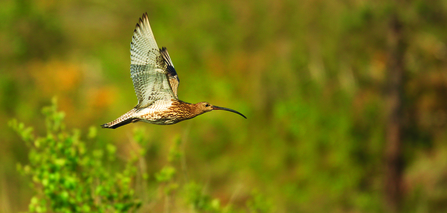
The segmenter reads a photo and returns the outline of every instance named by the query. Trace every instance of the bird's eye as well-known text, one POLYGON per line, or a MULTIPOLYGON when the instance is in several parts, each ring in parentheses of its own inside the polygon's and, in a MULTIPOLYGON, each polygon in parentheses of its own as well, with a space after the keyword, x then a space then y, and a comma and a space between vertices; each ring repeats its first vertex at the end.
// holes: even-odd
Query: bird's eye
POLYGON ((209 107, 211 105, 207 103, 206 102, 205 107, 209 107))

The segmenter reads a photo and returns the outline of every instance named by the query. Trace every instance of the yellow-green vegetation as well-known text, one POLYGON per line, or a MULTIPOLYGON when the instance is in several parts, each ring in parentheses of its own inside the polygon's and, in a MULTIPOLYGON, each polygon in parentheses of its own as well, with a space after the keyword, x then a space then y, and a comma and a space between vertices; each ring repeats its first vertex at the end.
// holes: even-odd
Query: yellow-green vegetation
MULTIPOLYGON (((177 169, 172 165, 167 165, 154 175, 155 179, 151 179, 147 173, 138 166, 146 152, 143 148, 138 151, 126 162, 122 171, 113 171, 112 165, 118 163, 115 158, 116 146, 109 144, 101 144, 96 146, 89 146, 81 140, 81 132, 76 129, 72 131, 66 130, 64 122, 65 113, 57 111, 56 99, 53 99, 53 105, 43 108, 47 132, 45 136, 36 136, 32 127, 28 127, 16 120, 12 120, 8 123, 17 132, 30 148, 29 159, 29 165, 18 164, 18 170, 29 177, 29 181, 35 192, 29 203, 29 212, 137 212, 141 207, 146 211, 158 211, 150 207, 159 203, 164 203, 165 211, 170 212, 170 209, 183 212, 185 208, 195 212, 236 212, 231 205, 221 206, 219 199, 212 198, 203 192, 203 187, 193 181, 178 181, 177 169), (162 196, 151 198, 149 203, 142 207, 141 199, 151 193, 149 188, 144 187, 153 183, 163 190, 162 196), (137 187, 141 194, 136 194, 137 187)), ((247 201, 247 207, 253 212, 270 212, 271 209, 260 194, 254 194, 252 199, 247 201)), ((178 164, 183 156, 179 146, 182 140, 176 140, 169 153, 168 164, 178 164)), ((87 135, 88 144, 97 143, 96 138, 97 131, 95 127, 91 127, 87 135)), ((140 144, 144 143, 144 137, 142 131, 136 131, 134 138, 140 144)))
MULTIPOLYGON (((32 127, 25 127, 23 123, 13 120, 9 123, 21 136, 30 149, 28 166, 19 164, 19 171, 30 177, 30 182, 37 193, 30 199, 29 212, 126 212, 137 209, 142 203, 135 196, 131 183, 136 174, 136 169, 130 160, 122 172, 110 172, 110 165, 115 159, 116 147, 110 144, 91 150, 86 145, 81 139, 81 134, 79 130, 70 131, 65 129, 65 125, 63 121, 65 114, 57 111, 55 103, 51 106, 43 109, 47 132, 44 136, 35 136, 32 127)), ((96 128, 91 128, 88 134, 88 143, 96 143, 96 128)))
POLYGON ((0 212, 9 213, 40 210, 56 212, 76 208, 93 211, 135 210, 141 212, 384 212, 399 209, 403 212, 447 212, 447 97, 447 5, 445 1, 433 0, 380 1, 366 0, 333 1, 329 0, 263 0, 193 1, 175 0, 165 1, 1 0, 0 11, 0 212), (180 79, 179 99, 193 103, 204 101, 238 110, 249 118, 217 111, 171 126, 163 126, 135 123, 113 130, 99 128, 101 124, 111 121, 137 104, 130 76, 130 43, 135 24, 145 11, 148 15, 158 45, 167 47, 180 79), (399 99, 398 117, 400 149, 399 158, 395 162, 388 152, 390 138, 390 106, 399 99), (41 109, 51 104, 51 97, 58 97, 58 107, 64 116, 50 107, 42 117, 41 109), (393 66, 404 69, 402 81, 398 84, 390 78, 396 70, 393 66), (394 201, 389 201, 389 190, 399 185, 394 201), (397 174, 393 185, 387 184, 392 172, 397 174), (398 98, 391 98, 390 90, 400 92, 398 98), (394 170, 388 169, 388 162, 394 163, 394 170))

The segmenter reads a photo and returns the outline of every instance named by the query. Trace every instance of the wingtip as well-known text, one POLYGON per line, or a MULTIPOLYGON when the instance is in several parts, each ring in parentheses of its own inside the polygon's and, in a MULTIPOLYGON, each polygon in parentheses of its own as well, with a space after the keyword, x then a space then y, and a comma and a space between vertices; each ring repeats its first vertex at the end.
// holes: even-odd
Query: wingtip
POLYGON ((148 21, 149 17, 148 19, 148 15, 146 11, 139 20, 140 23, 145 23, 143 22, 148 21))
POLYGON ((136 25, 134 32, 136 32, 138 28, 141 28, 145 26, 145 21, 148 21, 148 16, 146 11, 145 14, 144 12, 141 18, 140 16, 138 23, 136 25))
POLYGON ((139 21, 137 24, 138 26, 142 25, 140 26, 144 26, 143 20, 140 16, 139 21))

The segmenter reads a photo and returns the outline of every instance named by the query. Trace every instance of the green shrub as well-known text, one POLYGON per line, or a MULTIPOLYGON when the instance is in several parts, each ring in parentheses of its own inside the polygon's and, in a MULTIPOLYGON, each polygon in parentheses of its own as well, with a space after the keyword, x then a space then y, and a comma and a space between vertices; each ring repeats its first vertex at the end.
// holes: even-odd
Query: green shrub
MULTIPOLYGON (((68 131, 64 124, 64 113, 57 111, 56 99, 53 99, 52 105, 43 109, 47 131, 45 136, 35 135, 32 127, 28 127, 16 120, 12 120, 8 123, 21 137, 26 143, 30 149, 28 165, 18 165, 18 169, 25 175, 30 177, 32 187, 35 191, 35 195, 31 199, 29 206, 29 212, 118 212, 155 211, 152 206, 163 206, 165 212, 241 212, 232 207, 232 203, 222 206, 219 199, 213 198, 205 193, 203 186, 187 178, 184 154, 181 148, 182 142, 180 138, 176 138, 167 156, 168 164, 152 176, 143 171, 138 171, 137 162, 142 159, 147 151, 143 148, 126 163, 122 171, 116 172, 116 168, 110 168, 111 163, 115 163, 116 147, 110 143, 102 144, 95 139, 97 130, 94 126, 90 128, 85 139, 91 144, 98 144, 99 148, 86 147, 86 143, 81 140, 81 131, 77 130, 68 131), (140 192, 148 194, 157 194, 145 203, 139 200, 139 195, 136 191, 137 179, 149 184, 140 184, 140 192), (149 190, 162 191, 161 194, 149 193, 149 190), (156 188, 146 187, 150 185, 156 188)), ((271 212, 271 204, 260 193, 254 193, 247 203, 246 209, 250 212, 271 212)), ((137 128, 132 139, 142 147, 147 146, 144 132, 137 128)))
MULTIPOLYGON (((132 212, 139 208, 141 202, 136 198, 132 184, 132 180, 136 174, 136 170, 130 162, 122 172, 112 173, 103 164, 114 160, 116 147, 107 143, 105 151, 100 149, 89 151, 81 138, 81 134, 79 130, 67 131, 64 125, 64 113, 57 111, 56 101, 53 99, 53 105, 44 108, 43 113, 45 117, 47 133, 43 136, 35 135, 32 127, 27 127, 16 120, 10 121, 9 125, 17 132, 30 148, 28 165, 18 165, 19 171, 31 178, 33 187, 37 193, 32 197, 29 207, 29 212, 132 212)), ((87 140, 94 142, 96 135, 96 127, 91 127, 87 135, 87 140)))

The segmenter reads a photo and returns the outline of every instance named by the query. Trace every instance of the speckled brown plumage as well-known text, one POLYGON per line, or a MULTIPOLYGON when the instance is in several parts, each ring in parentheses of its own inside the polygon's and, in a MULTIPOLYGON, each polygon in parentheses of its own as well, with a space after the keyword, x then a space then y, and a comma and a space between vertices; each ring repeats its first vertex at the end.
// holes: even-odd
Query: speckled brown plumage
POLYGON ((152 120, 155 116, 160 123, 158 124, 174 124, 184 120, 190 119, 195 117, 205 112, 198 109, 196 105, 197 104, 192 104, 188 103, 178 100, 173 100, 171 106, 166 110, 162 111, 158 111, 151 113, 143 114, 141 117, 145 120, 152 120))
POLYGON ((196 105, 197 104, 192 104, 181 101, 175 101, 177 102, 173 102, 169 112, 166 113, 170 114, 176 121, 176 123, 180 121, 181 121, 193 118, 203 113, 204 113, 204 111, 196 110, 198 109, 196 105))
POLYGON ((206 102, 202 102, 194 104, 184 102, 178 99, 177 90, 180 82, 176 71, 166 48, 159 49, 149 24, 148 16, 145 12, 137 24, 132 38, 131 47, 131 61, 130 72, 135 92, 139 103, 131 110, 113 121, 102 125, 103 128, 116 128, 131 123, 141 121, 153 124, 164 125, 174 124, 184 120, 190 119, 209 111, 216 110, 226 110, 240 115, 246 118, 244 115, 234 110, 222 107, 214 106, 206 102))
POLYGON ((158 123, 157 124, 165 125, 179 123, 177 122, 195 117, 198 115, 193 113, 193 104, 186 103, 182 101, 176 100, 172 100, 171 106, 164 110, 155 111, 151 113, 141 114, 142 119, 149 121, 156 119, 158 123))

